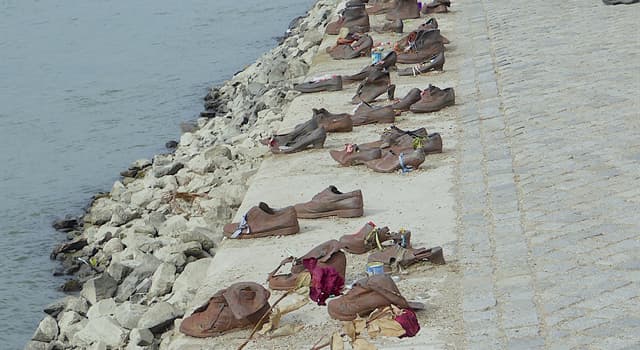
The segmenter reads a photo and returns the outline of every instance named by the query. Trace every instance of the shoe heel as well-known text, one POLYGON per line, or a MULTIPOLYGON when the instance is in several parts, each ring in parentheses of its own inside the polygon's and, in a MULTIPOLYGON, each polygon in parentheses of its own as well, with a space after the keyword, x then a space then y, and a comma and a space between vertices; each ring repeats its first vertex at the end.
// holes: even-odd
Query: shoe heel
POLYGON ((394 98, 395 90, 396 87, 395 84, 393 84, 389 86, 387 90, 388 99, 391 100, 395 99, 394 98))
POLYGON ((431 256, 427 258, 427 260, 434 264, 438 265, 442 265, 446 264, 446 262, 444 258, 443 251, 441 247, 436 247, 432 248, 432 254, 431 256))

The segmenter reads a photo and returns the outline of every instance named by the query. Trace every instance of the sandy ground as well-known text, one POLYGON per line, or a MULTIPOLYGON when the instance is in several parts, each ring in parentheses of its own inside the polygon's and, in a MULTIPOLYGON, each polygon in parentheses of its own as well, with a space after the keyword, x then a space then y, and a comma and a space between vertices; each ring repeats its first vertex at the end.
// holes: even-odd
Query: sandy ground
MULTIPOLYGON (((341 167, 329 156, 328 149, 343 149, 345 143, 359 143, 377 140, 379 134, 387 125, 359 126, 350 133, 329 135, 323 149, 288 155, 268 155, 253 180, 236 217, 236 221, 251 207, 263 201, 274 207, 281 207, 307 201, 315 194, 330 185, 335 185, 342 191, 362 190, 365 203, 365 216, 361 218, 300 220, 300 233, 292 236, 223 242, 207 272, 207 277, 199 288, 193 306, 198 306, 218 290, 237 281, 256 281, 266 286, 267 274, 285 257, 291 254, 299 256, 317 244, 355 232, 368 221, 396 230, 403 228, 411 230, 413 246, 443 246, 448 264, 444 266, 421 264, 412 267, 399 276, 398 287, 407 299, 421 301, 427 305, 427 309, 417 314, 422 328, 417 337, 404 339, 386 338, 374 340, 379 349, 461 349, 460 275, 456 253, 458 243, 454 180, 456 159, 457 126, 455 120, 457 110, 455 106, 434 113, 418 115, 404 113, 395 124, 402 129, 426 127, 429 132, 441 132, 444 141, 445 153, 429 156, 420 169, 408 174, 380 174, 363 167, 341 167)), ((309 349, 321 337, 329 335, 341 327, 340 322, 331 319, 324 307, 309 303, 301 309, 284 317, 282 323, 304 324, 302 331, 292 336, 269 339, 261 336, 253 340, 245 349, 309 349)), ((280 132, 311 118, 311 108, 326 108, 332 112, 351 112, 355 107, 349 103, 358 85, 344 85, 343 91, 300 95, 289 105, 280 132)), ((455 14, 438 16, 442 33, 454 43, 448 46, 445 72, 428 74, 418 77, 399 77, 393 72, 391 78, 396 85, 396 97, 402 97, 413 87, 424 89, 431 83, 442 88, 455 85, 457 77, 455 70, 459 60, 455 53, 455 14)), ((371 62, 369 57, 345 61, 333 61, 323 49, 335 43, 336 36, 326 36, 307 77, 329 74, 353 74, 371 62)), ((234 349, 249 335, 248 329, 209 339, 193 339, 176 333, 171 343, 171 349, 234 349)), ((365 255, 357 256, 348 254, 347 284, 364 276, 365 255)), ((372 34, 375 42, 396 41, 401 34, 372 34)), ((405 32, 417 27, 421 20, 406 20, 405 32)), ((371 16, 372 24, 383 23, 382 16, 371 16)), ((280 292, 272 292, 272 302, 280 296, 280 292)), ((380 100, 379 106, 388 103, 380 100)))

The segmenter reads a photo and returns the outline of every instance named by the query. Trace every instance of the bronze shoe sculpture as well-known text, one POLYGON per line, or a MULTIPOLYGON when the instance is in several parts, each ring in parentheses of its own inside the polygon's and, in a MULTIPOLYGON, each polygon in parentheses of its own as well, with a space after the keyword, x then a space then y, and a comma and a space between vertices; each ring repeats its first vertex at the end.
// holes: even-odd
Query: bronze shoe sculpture
POLYGON ((360 145, 361 148, 388 148, 397 145, 400 139, 405 135, 409 135, 415 138, 423 137, 427 137, 428 134, 426 128, 420 128, 413 130, 403 130, 393 125, 384 130, 380 138, 380 140, 372 142, 361 144, 360 145))
POLYGON ((316 149, 323 148, 326 137, 326 130, 321 126, 307 134, 302 135, 295 139, 290 141, 284 145, 275 143, 270 144, 270 149, 272 153, 277 154, 286 154, 299 152, 307 149, 310 147, 316 149))
POLYGON ((325 91, 338 91, 342 90, 342 79, 340 75, 334 76, 327 79, 322 79, 303 83, 294 85, 294 89, 301 92, 306 93, 311 93, 325 91))
POLYGON ((332 48, 328 51, 329 55, 334 59, 339 60, 348 59, 352 59, 364 56, 370 56, 373 44, 373 40, 369 35, 363 34, 357 40, 350 44, 343 44, 337 45, 332 48))
POLYGON ((396 5, 395 0, 385 0, 381 1, 378 1, 371 6, 366 8, 367 13, 370 15, 384 14, 395 8, 396 5))
POLYGON ((412 50, 418 50, 423 47, 431 45, 434 42, 440 42, 445 45, 451 43, 446 37, 442 36, 440 30, 436 28, 424 29, 419 29, 409 33, 394 44, 394 49, 400 53, 412 50))
POLYGON ((308 134, 315 130, 320 126, 316 118, 312 118, 304 123, 297 124, 291 132, 284 134, 277 134, 267 138, 259 140, 264 145, 270 146, 283 145, 287 145, 291 143, 298 138, 308 134))
POLYGON ((357 126, 378 123, 391 123, 395 122, 396 113, 391 106, 377 107, 363 103, 358 106, 352 117, 353 126, 357 126))
POLYGON ((368 262, 379 262, 384 264, 384 272, 390 272, 399 267, 406 268, 421 261, 428 261, 437 265, 445 265, 442 247, 424 248, 411 248, 413 247, 404 248, 398 245, 393 245, 384 248, 382 251, 377 251, 370 254, 368 258, 368 262))
POLYGON ((365 317, 377 308, 393 305, 402 309, 423 309, 424 305, 407 301, 402 295, 398 289, 394 281, 387 275, 382 274, 371 276, 357 281, 353 287, 345 294, 328 302, 328 313, 333 319, 345 321, 349 321, 354 319, 358 316, 365 317))
POLYGON ((342 166, 349 166, 363 164, 367 161, 380 158, 382 154, 380 148, 361 148, 355 144, 346 144, 344 150, 331 150, 330 153, 331 157, 342 166))
POLYGON ((363 202, 361 190, 356 190, 351 192, 345 193, 340 192, 335 186, 331 185, 313 197, 310 202, 296 204, 294 207, 298 218, 313 219, 325 217, 336 216, 343 218, 359 217, 363 215, 363 202))
POLYGON ((387 227, 378 227, 372 222, 368 222, 354 234, 344 235, 338 240, 343 244, 343 250, 352 254, 363 254, 369 251, 377 248, 382 249, 382 243, 399 238, 399 236, 391 233, 387 227))
POLYGON ((442 153, 443 149, 443 143, 441 135, 438 133, 433 133, 428 135, 427 139, 420 139, 414 146, 421 148, 427 156, 429 154, 442 153))
POLYGON ((406 173, 416 169, 425 161, 425 152, 420 148, 414 150, 409 148, 399 153, 390 150, 379 159, 366 162, 366 166, 376 172, 387 173, 391 173, 400 170, 404 173, 406 173))
POLYGON ((341 28, 348 28, 350 31, 364 33, 370 31, 370 24, 368 14, 365 9, 365 5, 363 3, 351 2, 350 1, 340 15, 338 20, 328 24, 325 30, 325 33, 331 35, 338 35, 341 28))
POLYGON ((317 109, 313 108, 313 119, 317 120, 319 125, 323 127, 327 132, 349 132, 353 130, 353 123, 351 119, 352 115, 345 113, 335 114, 328 111, 324 108, 317 109))
POLYGON ((434 18, 429 18, 426 22, 420 25, 417 30, 423 30, 438 29, 438 23, 436 19, 434 18))
POLYGON ((380 61, 375 64, 372 64, 364 68, 359 72, 355 74, 346 76, 342 76, 342 79, 345 84, 347 84, 358 81, 361 81, 367 78, 372 71, 380 71, 389 70, 390 68, 395 66, 397 58, 397 54, 395 51, 391 51, 384 56, 380 61))
POLYGON ((417 88, 412 88, 402 99, 398 100, 391 105, 392 109, 396 111, 409 111, 411 105, 416 102, 420 100, 421 96, 421 90, 417 88))
POLYGON ((403 33, 403 31, 404 27, 402 19, 397 19, 395 20, 386 22, 381 26, 379 26, 373 27, 373 30, 378 33, 394 32, 395 33, 403 33))
POLYGON ((421 97, 421 100, 411 105, 410 110, 415 113, 427 113, 436 111, 455 104, 455 93, 453 88, 447 88, 443 90, 430 85, 428 89, 424 90, 421 97))
POLYGON ((444 51, 443 51, 433 56, 427 61, 412 67, 411 68, 401 69, 398 70, 398 76, 415 76, 434 70, 438 71, 442 71, 445 62, 445 58, 444 51))
POLYGON ((270 208, 266 203, 262 202, 257 206, 254 206, 244 215, 239 223, 234 223, 226 224, 223 229, 223 233, 225 237, 235 239, 246 239, 295 234, 299 232, 299 226, 295 209, 293 206, 280 209, 276 209, 270 208))
POLYGON ((189 316, 184 319, 180 326, 180 332, 193 337, 212 337, 221 335, 231 331, 253 327, 268 319, 265 315, 270 312, 270 305, 268 301, 270 294, 265 288, 255 282, 239 282, 217 292, 213 296, 207 303, 197 309, 189 316))
POLYGON ((421 11, 422 14, 443 13, 444 13, 448 12, 448 8, 452 5, 451 4, 449 0, 433 0, 432 2, 427 4, 423 4, 421 11))
POLYGON ((338 240, 330 240, 315 247, 303 256, 298 258, 290 257, 284 259, 276 269, 269 274, 268 278, 269 288, 273 290, 290 290, 298 286, 300 275, 307 270, 302 263, 306 259, 312 258, 317 259, 319 267, 333 267, 344 280, 346 268, 346 255, 341 251, 342 245, 338 240), (278 274, 278 270, 287 263, 292 263, 290 273, 284 274, 278 274))
POLYGON ((388 99, 392 100, 395 92, 395 85, 391 84, 389 72, 376 70, 371 72, 370 72, 366 79, 359 85, 355 95, 352 99, 351 104, 358 104, 365 101, 367 103, 375 101, 377 97, 387 92, 388 99))
POLYGON ((414 19, 420 17, 420 12, 417 0, 396 0, 396 6, 391 10, 387 12, 386 17, 387 20, 406 19, 414 19))

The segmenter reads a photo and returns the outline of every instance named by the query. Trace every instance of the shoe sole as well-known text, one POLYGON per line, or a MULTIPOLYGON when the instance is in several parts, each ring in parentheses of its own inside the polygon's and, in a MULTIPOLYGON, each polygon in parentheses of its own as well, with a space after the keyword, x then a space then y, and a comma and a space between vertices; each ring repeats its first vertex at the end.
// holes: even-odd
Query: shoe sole
MULTIPOLYGON (((260 238, 272 236, 280 236, 291 235, 295 234, 299 232, 299 226, 293 227, 288 227, 280 229, 256 233, 240 234, 236 239, 245 239, 260 238)), ((232 233, 224 233, 224 237, 231 238, 232 233)))
POLYGON ((327 212, 319 213, 298 213, 297 216, 298 218, 307 219, 313 219, 333 216, 337 216, 341 218, 350 218, 359 217, 363 216, 363 209, 348 209, 344 210, 336 210, 327 212))

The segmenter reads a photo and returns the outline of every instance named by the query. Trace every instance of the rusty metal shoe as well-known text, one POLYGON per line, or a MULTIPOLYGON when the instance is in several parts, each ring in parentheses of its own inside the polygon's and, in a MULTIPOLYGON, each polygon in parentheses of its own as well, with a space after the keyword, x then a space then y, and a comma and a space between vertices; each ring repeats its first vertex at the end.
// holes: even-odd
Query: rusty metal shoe
POLYGON ((396 113, 391 106, 385 106, 381 107, 373 106, 363 103, 357 108, 352 117, 353 126, 357 126, 378 123, 394 123, 396 113))
POLYGON ((359 4, 351 3, 353 4, 348 4, 342 12, 338 20, 328 24, 325 30, 325 33, 331 35, 338 35, 341 28, 347 28, 351 31, 364 33, 370 31, 370 23, 368 14, 365 8, 364 4, 359 4))
POLYGON ((393 239, 395 236, 391 234, 388 227, 378 227, 372 222, 368 222, 357 232, 355 234, 347 235, 343 235, 339 240, 343 245, 345 251, 354 254, 363 254, 371 250, 378 248, 382 248, 382 243, 393 239))
POLYGON ((407 147, 404 151, 397 153, 397 151, 390 150, 379 159, 366 162, 366 166, 376 172, 387 173, 391 173, 400 170, 404 173, 406 173, 416 169, 425 161, 425 153, 421 148, 413 150, 407 147))
POLYGON ((348 218, 359 217, 363 215, 363 202, 361 190, 357 190, 346 193, 340 192, 335 186, 331 185, 313 197, 311 201, 304 203, 299 203, 294 206, 298 218, 313 219, 325 217, 336 216, 343 218, 348 218))
POLYGON ((423 62, 428 61, 436 55, 444 51, 444 44, 441 42, 433 42, 425 46, 420 49, 412 49, 398 54, 398 63, 409 64, 418 64, 423 62))
POLYGON ((346 255, 341 251, 342 245, 338 240, 330 240, 315 247, 300 258, 289 257, 283 260, 278 267, 269 274, 268 278, 269 288, 273 290, 290 290, 297 287, 302 273, 306 271, 302 261, 310 258, 318 259, 318 267, 332 266, 344 280, 346 269, 346 255), (292 264, 291 272, 286 274, 277 274, 280 268, 289 263, 292 264))
POLYGON ((390 272, 395 270, 399 267, 404 268, 423 261, 428 261, 434 264, 441 265, 445 264, 442 248, 441 247, 423 248, 404 248, 398 245, 393 245, 384 248, 382 251, 377 251, 370 254, 368 258, 368 263, 377 262, 383 263, 385 272, 390 272))
POLYGON ((325 129, 321 126, 309 133, 301 136, 291 141, 285 145, 275 144, 270 144, 270 151, 275 154, 286 154, 299 152, 307 149, 310 147, 316 149, 323 148, 325 140, 327 135, 325 129))
POLYGON ((434 112, 444 108, 455 104, 455 93, 453 88, 447 88, 442 90, 438 88, 430 92, 427 90, 423 91, 422 95, 421 100, 413 104, 410 108, 411 111, 415 113, 425 113, 434 112))
POLYGON ((351 104, 357 104, 364 102, 369 103, 375 101, 377 97, 387 92, 388 99, 392 100, 395 92, 395 85, 390 83, 390 76, 388 71, 381 71, 377 70, 369 73, 366 79, 359 85, 355 95, 352 99, 351 104))
POLYGON ((445 62, 445 58, 444 51, 441 52, 431 57, 429 60, 417 65, 410 68, 403 69, 399 69, 397 72, 399 76, 415 76, 434 70, 438 71, 442 71, 445 62))
POLYGON ((294 89, 301 92, 306 93, 310 93, 326 91, 338 91, 342 90, 342 79, 339 75, 337 76, 332 76, 331 78, 312 81, 294 85, 294 89))
POLYGON ((389 70, 390 68, 395 66, 397 58, 397 54, 395 51, 391 51, 384 56, 380 61, 375 64, 370 65, 364 68, 359 72, 355 74, 346 76, 342 76, 342 80, 344 84, 348 84, 366 79, 372 71, 382 71, 389 70))
POLYGON ((376 26, 372 28, 375 32, 380 33, 385 33, 389 32, 398 33, 403 33, 404 25, 403 26, 403 22, 400 18, 395 20, 386 22, 381 26, 376 26))
POLYGON ((421 11, 422 14, 445 13, 449 12, 448 11, 448 9, 451 5, 450 1, 448 0, 434 0, 431 3, 423 4, 421 11))
POLYGON ((420 100, 421 96, 421 90, 417 88, 412 88, 407 94, 406 96, 401 99, 395 102, 390 106, 396 111, 409 111, 410 106, 414 103, 420 100))
POLYGON ((266 203, 262 202, 257 206, 252 207, 242 218, 241 222, 226 224, 223 229, 223 233, 225 237, 235 239, 246 239, 295 234, 299 232, 299 226, 295 209, 293 206, 280 209, 276 209, 270 208, 266 203))
POLYGON ((420 17, 420 11, 417 0, 397 0, 395 8, 387 12, 385 17, 387 20, 406 19, 414 19, 420 17))
POLYGON ((236 330, 253 327, 266 320, 265 314, 270 313, 270 305, 268 301, 270 294, 263 286, 253 282, 239 282, 217 292, 213 296, 207 303, 197 309, 189 316, 184 319, 180 326, 180 332, 187 335, 201 338, 218 336, 236 330))
POLYGON ((351 289, 345 294, 328 302, 328 313, 333 319, 345 321, 349 321, 354 319, 358 316, 365 317, 377 308, 394 305, 402 309, 412 309, 417 310, 424 309, 424 305, 420 303, 409 302, 401 294, 392 278, 384 274, 371 276, 357 281, 351 289))
POLYGON ((335 114, 328 111, 324 108, 317 109, 313 108, 313 118, 317 120, 319 125, 323 127, 327 132, 349 132, 353 130, 353 123, 351 119, 352 115, 347 113, 343 113, 335 114))
POLYGON ((354 165, 363 164, 367 161, 380 158, 381 156, 381 150, 378 148, 367 148, 361 149, 358 145, 354 144, 346 144, 344 150, 331 150, 330 153, 331 157, 337 162, 343 166, 350 166, 354 165))

